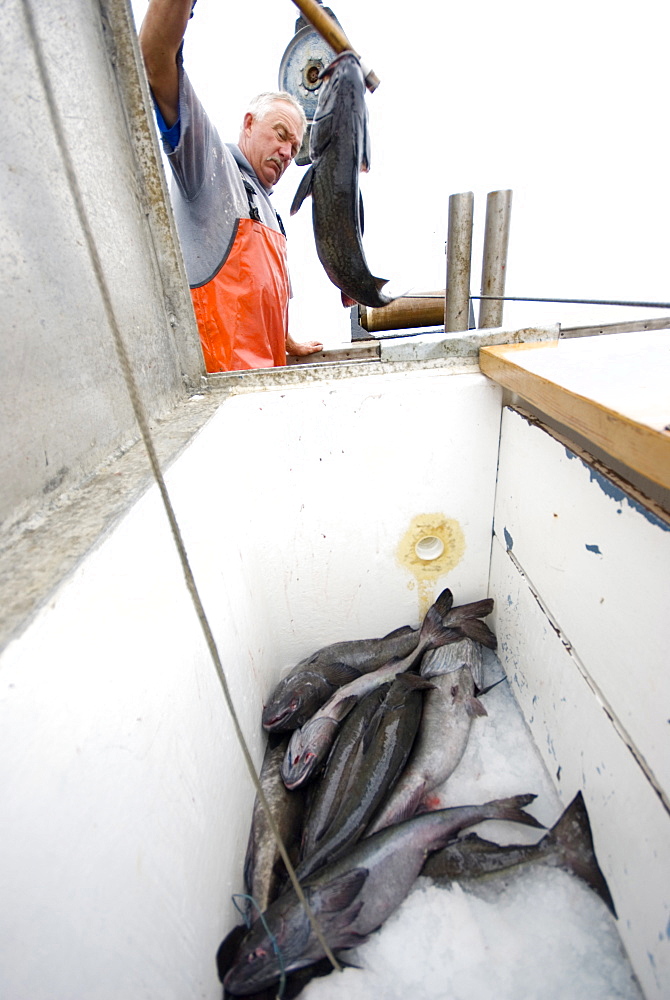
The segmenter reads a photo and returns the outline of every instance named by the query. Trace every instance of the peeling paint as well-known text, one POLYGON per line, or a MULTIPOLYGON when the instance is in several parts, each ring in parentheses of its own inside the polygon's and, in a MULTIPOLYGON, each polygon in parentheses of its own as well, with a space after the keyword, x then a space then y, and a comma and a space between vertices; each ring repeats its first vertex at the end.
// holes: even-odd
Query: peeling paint
POLYGON ((513 539, 511 535, 508 531, 506 527, 503 530, 505 539, 506 547, 507 551, 511 551, 513 547, 513 539))
POLYGON ((617 511, 620 515, 624 503, 641 515, 652 525, 666 531, 670 531, 670 524, 657 516, 629 495, 608 478, 588 464, 582 457, 576 454, 566 447, 564 452, 569 460, 576 459, 587 469, 591 482, 595 482, 606 496, 614 500, 617 504, 621 505, 617 511))
POLYGON ((586 543, 585 547, 587 550, 596 554, 602 555, 601 551, 596 543, 591 545, 587 544, 586 543))

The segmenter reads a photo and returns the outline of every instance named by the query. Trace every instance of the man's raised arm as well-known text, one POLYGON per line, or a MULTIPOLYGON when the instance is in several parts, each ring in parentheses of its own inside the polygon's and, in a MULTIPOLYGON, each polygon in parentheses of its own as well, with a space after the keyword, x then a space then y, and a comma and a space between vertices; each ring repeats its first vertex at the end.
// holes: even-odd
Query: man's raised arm
POLYGON ((193 0, 150 0, 139 34, 140 45, 150 87, 166 124, 169 128, 175 124, 179 116, 178 100, 179 96, 177 56, 193 6, 193 0))

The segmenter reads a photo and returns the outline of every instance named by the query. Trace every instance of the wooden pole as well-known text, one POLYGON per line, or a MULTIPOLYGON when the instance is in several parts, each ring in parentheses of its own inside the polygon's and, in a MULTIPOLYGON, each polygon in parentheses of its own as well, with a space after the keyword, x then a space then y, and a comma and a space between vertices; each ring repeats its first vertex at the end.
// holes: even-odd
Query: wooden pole
MULTIPOLYGON (((315 29, 337 54, 346 50, 352 51, 360 59, 359 55, 349 41, 345 34, 316 0, 293 0, 294 4, 298 7, 304 17, 315 29)), ((361 60, 364 75, 367 88, 372 92, 376 89, 380 81, 374 72, 366 67, 361 60)))
POLYGON ((386 306, 377 308, 359 305, 359 325, 369 332, 405 329, 432 326, 442 326, 444 322, 444 314, 445 292, 437 292, 432 294, 412 296, 401 296, 386 306))

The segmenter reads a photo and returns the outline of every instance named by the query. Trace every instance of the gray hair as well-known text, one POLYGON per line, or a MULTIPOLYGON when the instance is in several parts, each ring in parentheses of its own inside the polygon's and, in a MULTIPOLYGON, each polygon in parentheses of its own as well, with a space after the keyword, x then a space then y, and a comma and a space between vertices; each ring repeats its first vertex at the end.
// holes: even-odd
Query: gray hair
POLYGON ((296 111, 302 124, 303 130, 305 130, 307 125, 306 117, 303 109, 300 103, 293 95, 286 91, 279 91, 277 92, 265 92, 258 95, 251 100, 247 108, 247 113, 251 113, 256 118, 263 119, 270 113, 275 102, 280 101, 287 103, 296 111))

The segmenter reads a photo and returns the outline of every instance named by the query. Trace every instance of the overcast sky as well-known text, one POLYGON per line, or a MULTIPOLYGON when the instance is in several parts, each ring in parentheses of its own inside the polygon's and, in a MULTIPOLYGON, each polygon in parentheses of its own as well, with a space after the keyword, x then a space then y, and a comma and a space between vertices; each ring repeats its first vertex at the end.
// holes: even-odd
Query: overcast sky
MULTIPOLYGON (((518 296, 670 302, 670 192, 667 155, 669 6, 666 0, 642 0, 625 6, 593 0, 564 0, 559 4, 509 0, 504 4, 482 0, 450 5, 441 0, 401 5, 357 0, 334 0, 330 5, 354 46, 382 83, 367 99, 371 134, 371 171, 360 178, 365 208, 364 250, 372 274, 392 279, 394 291, 425 291, 444 288, 449 195, 467 190, 474 193, 472 294, 480 291, 483 228, 487 192, 510 188, 513 196, 506 293, 518 296)), ((225 141, 236 141, 247 101, 257 92, 277 89, 281 57, 293 37, 298 10, 290 0, 260 0, 233 5, 222 0, 199 0, 185 38, 185 65, 204 105, 225 141)), ((319 338, 329 346, 349 340, 349 311, 341 306, 339 291, 327 279, 315 254, 309 200, 292 219, 288 209, 304 169, 291 165, 272 196, 286 226, 295 297, 291 305, 291 329, 297 339, 319 338)), ((564 326, 625 320, 668 313, 640 309, 507 303, 504 325, 561 322, 564 326)), ((148 2, 133 0, 132 5, 138 28, 148 2)))

